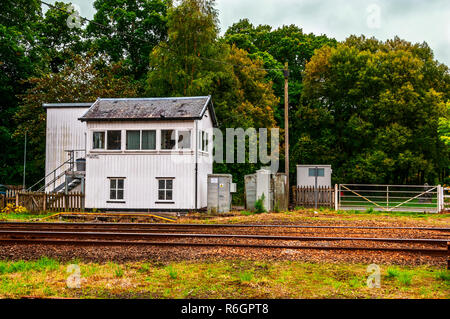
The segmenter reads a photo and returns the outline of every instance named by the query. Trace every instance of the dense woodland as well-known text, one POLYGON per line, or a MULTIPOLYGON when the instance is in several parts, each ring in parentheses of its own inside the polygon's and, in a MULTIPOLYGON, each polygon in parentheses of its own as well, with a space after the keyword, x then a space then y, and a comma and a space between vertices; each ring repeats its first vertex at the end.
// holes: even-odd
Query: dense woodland
MULTIPOLYGON (((94 0, 96 12, 92 21, 81 20, 81 27, 68 28, 67 19, 73 12, 67 3, 58 2, 48 10, 37 0, 1 0, 0 7, 0 184, 22 184, 24 138, 27 133, 27 185, 43 177, 45 149, 45 113, 41 103, 62 102, 92 102, 98 97, 148 97, 212 95, 221 128, 232 127, 280 127, 283 136, 284 98, 284 79, 282 70, 287 61, 290 69, 289 87, 291 179, 295 180, 295 164, 332 164, 334 182, 357 183, 449 183, 450 165, 450 74, 447 66, 435 60, 431 48, 425 43, 413 44, 398 38, 384 42, 362 36, 349 36, 343 43, 323 35, 305 34, 299 26, 292 25, 275 28, 268 25, 253 26, 246 18, 238 21, 220 35, 218 14, 213 1, 184 0, 174 6, 170 0, 94 0)), ((230 172, 241 188, 244 176, 259 167, 255 164, 215 164, 215 172, 230 172)), ((279 163, 283 171, 284 157, 279 163)))

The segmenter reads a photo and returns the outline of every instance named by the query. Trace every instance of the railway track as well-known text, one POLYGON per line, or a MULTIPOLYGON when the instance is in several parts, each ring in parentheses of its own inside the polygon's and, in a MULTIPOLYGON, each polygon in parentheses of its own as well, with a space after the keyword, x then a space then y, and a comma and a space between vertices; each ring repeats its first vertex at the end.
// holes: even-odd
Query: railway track
POLYGON ((0 224, 0 244, 88 245, 103 246, 138 245, 202 247, 223 247, 302 250, 306 249, 319 250, 332 250, 396 252, 412 253, 433 256, 449 256, 450 228, 414 227, 341 226, 285 225, 200 224, 149 224, 85 223, 33 223, 5 222, 0 224))

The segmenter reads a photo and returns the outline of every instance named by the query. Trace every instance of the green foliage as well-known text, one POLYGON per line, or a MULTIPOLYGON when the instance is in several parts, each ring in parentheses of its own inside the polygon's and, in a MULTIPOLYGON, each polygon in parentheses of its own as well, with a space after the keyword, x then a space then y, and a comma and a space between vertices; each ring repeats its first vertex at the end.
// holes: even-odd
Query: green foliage
POLYGON ((143 79, 146 75, 149 69, 149 56, 154 47, 167 36, 167 10, 171 3, 171 0, 96 0, 93 5, 96 10, 93 21, 88 25, 87 30, 88 35, 94 37, 92 45, 99 52, 104 53, 114 62, 124 62, 124 64, 129 70, 128 75, 134 75, 136 79, 143 79), (98 23, 108 26, 108 28, 99 28, 98 23))
POLYGON ((262 196, 255 201, 255 213, 259 214, 263 213, 267 211, 265 207, 264 206, 265 195, 263 192, 262 196))
POLYGON ((335 48, 327 47, 318 50, 306 67, 304 80, 301 105, 294 119, 297 133, 292 150, 294 161, 298 163, 321 162, 330 164, 334 167, 333 174, 336 182, 403 184, 408 183, 436 183, 443 169, 447 168, 449 164, 448 150, 439 139, 437 131, 439 119, 444 113, 449 90, 450 78, 447 67, 435 61, 432 52, 426 44, 415 45, 397 38, 383 42, 373 39, 352 36, 335 48))
MULTIPOLYGON (((260 59, 252 59, 247 52, 224 42, 219 39, 218 14, 214 7, 214 1, 184 0, 177 6, 172 7, 167 11, 168 39, 153 50, 150 56, 150 64, 151 68, 147 80, 147 96, 189 96, 212 95, 216 112, 221 129, 230 128, 269 128, 276 127, 276 122, 274 117, 276 105, 280 101, 275 95, 272 87, 273 83, 266 78, 267 72, 261 69, 264 62, 260 59)), ((235 176, 243 176, 254 172, 260 165, 251 163, 235 164, 215 163, 214 169, 216 173, 229 173, 235 176)), ((243 177, 237 180, 238 193, 243 193, 243 177)), ((235 200, 244 200, 236 197, 235 200)))

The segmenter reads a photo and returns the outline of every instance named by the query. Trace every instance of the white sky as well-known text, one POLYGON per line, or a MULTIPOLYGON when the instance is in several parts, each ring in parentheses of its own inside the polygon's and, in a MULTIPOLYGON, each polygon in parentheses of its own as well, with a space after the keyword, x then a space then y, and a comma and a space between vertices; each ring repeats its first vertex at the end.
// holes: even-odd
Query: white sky
MULTIPOLYGON (((276 27, 284 25, 294 24, 302 28, 305 33, 324 34, 340 41, 352 34, 360 35, 373 36, 381 40, 392 38, 396 35, 411 42, 427 42, 434 52, 436 59, 450 66, 450 0, 444 0, 216 0, 218 9, 220 13, 221 29, 223 34, 229 26, 243 18, 248 18, 253 25, 266 24, 276 27)), ((91 19, 94 13, 93 4, 94 0, 62 0, 66 2, 71 2, 79 6, 81 15, 91 19)))

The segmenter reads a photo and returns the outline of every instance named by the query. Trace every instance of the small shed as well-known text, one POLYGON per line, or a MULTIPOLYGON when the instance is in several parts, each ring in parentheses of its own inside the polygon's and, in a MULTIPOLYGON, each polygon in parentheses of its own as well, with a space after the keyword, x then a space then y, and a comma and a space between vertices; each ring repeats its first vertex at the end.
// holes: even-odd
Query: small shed
POLYGON ((317 187, 331 187, 331 178, 332 170, 331 165, 297 165, 297 187, 315 187, 315 178, 317 173, 317 187))

